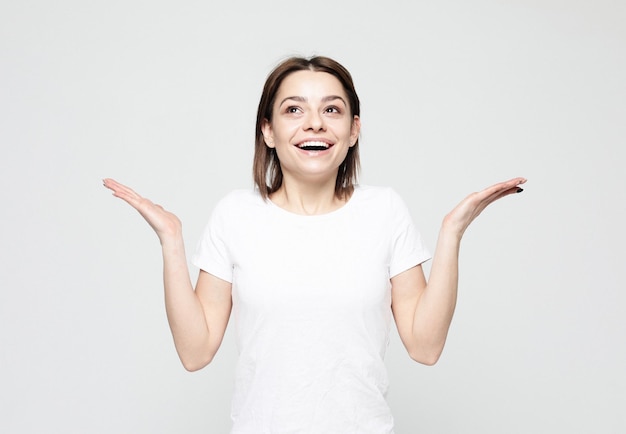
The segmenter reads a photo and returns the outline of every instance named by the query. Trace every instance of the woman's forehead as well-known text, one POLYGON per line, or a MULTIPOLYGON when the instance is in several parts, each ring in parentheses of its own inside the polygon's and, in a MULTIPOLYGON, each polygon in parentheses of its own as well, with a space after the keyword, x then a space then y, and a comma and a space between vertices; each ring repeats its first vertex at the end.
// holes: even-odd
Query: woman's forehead
POLYGON ((277 95, 283 98, 277 98, 278 101, 291 96, 297 97, 317 99, 322 99, 330 95, 336 95, 346 99, 346 94, 340 81, 333 75, 325 72, 317 71, 304 70, 294 72, 288 75, 282 82, 278 90, 277 95))

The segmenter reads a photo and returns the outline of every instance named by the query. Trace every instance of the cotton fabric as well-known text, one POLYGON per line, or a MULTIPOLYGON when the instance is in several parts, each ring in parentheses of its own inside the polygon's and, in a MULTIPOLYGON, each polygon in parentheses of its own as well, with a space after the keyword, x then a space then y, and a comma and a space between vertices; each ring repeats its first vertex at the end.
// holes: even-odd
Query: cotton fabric
POLYGON ((233 310, 232 315, 239 354, 231 415, 233 422, 231 434, 296 433, 319 434, 382 434, 393 433, 393 418, 385 397, 388 386, 384 357, 388 343, 391 319, 391 291, 390 278, 430 258, 405 204, 393 189, 358 185, 349 201, 341 208, 328 214, 309 216, 293 214, 264 199, 255 190, 240 190, 230 193, 217 204, 198 246, 193 262, 198 268, 232 283, 233 310))

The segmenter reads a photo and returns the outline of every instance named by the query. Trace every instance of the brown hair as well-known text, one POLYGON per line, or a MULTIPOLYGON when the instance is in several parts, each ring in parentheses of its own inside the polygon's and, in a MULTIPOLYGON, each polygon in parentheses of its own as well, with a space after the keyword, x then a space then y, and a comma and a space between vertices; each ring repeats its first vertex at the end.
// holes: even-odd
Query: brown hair
MULTIPOLYGON (((262 126, 265 121, 271 122, 276 95, 283 80, 293 72, 304 70, 323 72, 329 73, 338 79, 346 92, 352 117, 360 115, 360 103, 349 71, 335 60, 321 56, 317 56, 309 58, 292 57, 282 62, 268 75, 258 107, 256 125, 255 150, 253 168, 253 175, 255 184, 264 199, 281 187, 283 178, 280 162, 274 149, 266 145, 262 131, 262 126)), ((343 200, 350 196, 356 183, 360 164, 357 138, 356 144, 349 148, 347 156, 339 168, 335 186, 335 196, 343 200)))

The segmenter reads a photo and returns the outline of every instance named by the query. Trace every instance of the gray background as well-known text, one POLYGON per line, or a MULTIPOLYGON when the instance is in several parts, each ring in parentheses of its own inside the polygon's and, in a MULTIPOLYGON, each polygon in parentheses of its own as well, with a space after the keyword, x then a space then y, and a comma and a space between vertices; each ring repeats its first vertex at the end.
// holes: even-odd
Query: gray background
POLYGON ((160 251, 157 239, 141 217, 101 187, 101 177, 114 177, 174 211, 184 222, 187 251, 191 254, 216 200, 232 189, 250 187, 255 108, 267 73, 288 54, 333 56, 352 71, 362 102, 362 183, 394 186, 405 198, 428 245, 433 249, 441 219, 464 195, 515 175, 529 178, 524 193, 491 206, 468 231, 462 245, 460 298, 446 349, 438 365, 429 368, 410 361, 394 330, 387 360, 391 379, 389 399, 397 420, 397 433, 626 433, 626 365, 624 304, 625 184, 623 149, 626 135, 626 9, 622 1, 367 1, 263 2, 137 1, 2 1, 0 5, 0 217, 0 433, 224 433, 228 431, 231 388, 236 351, 230 330, 213 365, 193 375, 184 371, 171 342, 162 300, 160 251))

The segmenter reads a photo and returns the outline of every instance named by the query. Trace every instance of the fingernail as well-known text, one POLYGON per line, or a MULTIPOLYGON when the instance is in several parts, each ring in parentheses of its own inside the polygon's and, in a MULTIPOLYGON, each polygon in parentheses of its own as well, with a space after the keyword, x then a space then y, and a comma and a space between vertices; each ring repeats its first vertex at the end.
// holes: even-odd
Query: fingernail
POLYGON ((519 186, 516 192, 516 193, 520 193, 524 191, 524 190, 523 188, 519 188, 519 186))

